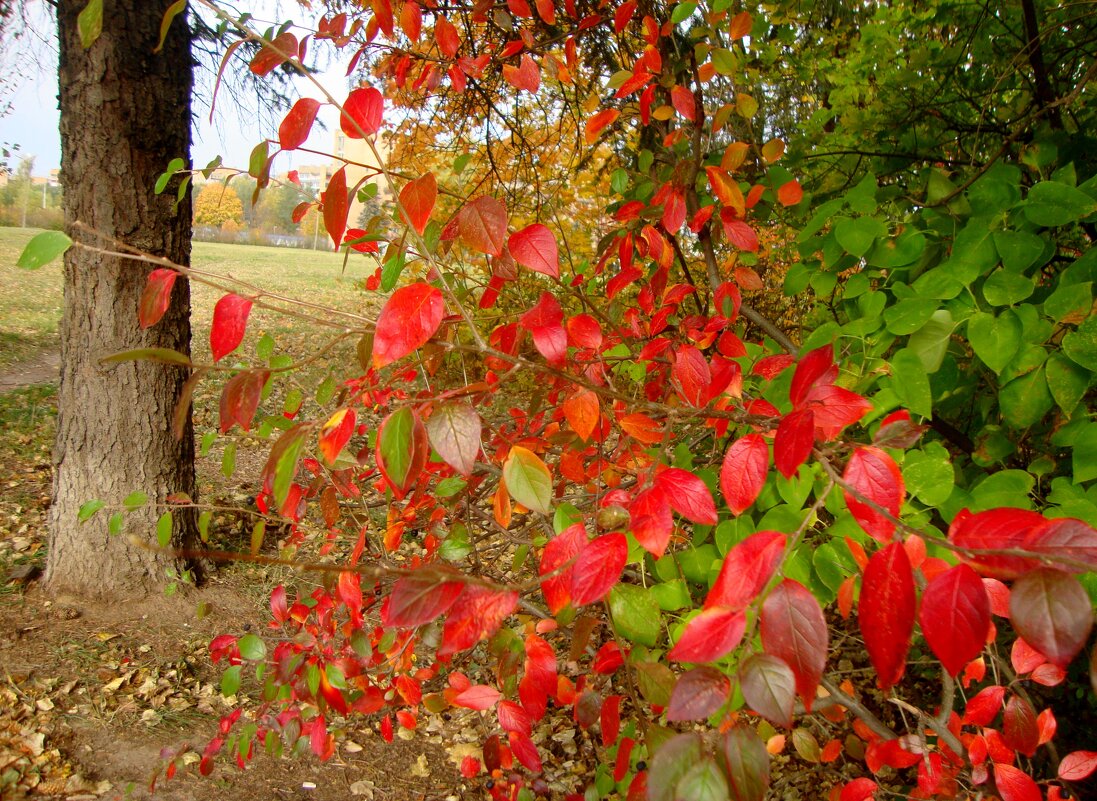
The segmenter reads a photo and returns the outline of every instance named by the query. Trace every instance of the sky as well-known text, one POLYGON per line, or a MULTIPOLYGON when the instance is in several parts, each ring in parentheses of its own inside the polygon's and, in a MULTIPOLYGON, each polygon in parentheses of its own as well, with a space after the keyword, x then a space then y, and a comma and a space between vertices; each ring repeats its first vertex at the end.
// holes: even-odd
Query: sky
MULTIPOLYGON (((33 175, 44 176, 60 165, 59 113, 57 108, 56 43, 53 21, 45 12, 42 0, 29 4, 30 28, 18 44, 18 71, 23 74, 12 91, 0 94, 0 103, 10 103, 9 113, 0 118, 0 143, 19 146, 18 152, 8 163, 13 170, 21 157, 34 157, 33 175)), ((207 91, 199 92, 194 104, 195 123, 192 162, 198 169, 220 154, 224 164, 246 168, 250 151, 264 138, 277 138, 276 129, 281 113, 261 124, 256 118, 255 109, 238 107, 226 91, 217 97, 214 121, 210 123, 207 98, 214 77, 207 71, 200 79, 207 91)), ((332 129, 338 125, 337 112, 332 106, 323 106, 305 147, 325 151, 331 151, 332 129)), ((251 2, 256 17, 273 21, 291 17, 300 19, 301 10, 295 4, 283 5, 284 16, 278 16, 278 4, 269 0, 251 2)), ((288 153, 279 156, 275 168, 276 174, 309 164, 325 163, 327 158, 305 153, 288 153)), ((342 97, 348 91, 342 68, 322 72, 316 77, 336 97, 342 97)), ((319 90, 309 79, 297 78, 294 86, 299 95, 324 99, 319 90)), ((4 46, 0 51, 9 50, 9 55, 0 55, 0 67, 12 52, 4 46)))

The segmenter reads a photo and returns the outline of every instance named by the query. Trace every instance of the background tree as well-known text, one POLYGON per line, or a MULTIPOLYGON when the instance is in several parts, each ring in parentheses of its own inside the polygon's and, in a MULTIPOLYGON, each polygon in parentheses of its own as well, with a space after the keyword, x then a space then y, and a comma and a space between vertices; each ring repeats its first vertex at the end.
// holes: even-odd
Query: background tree
POLYGON ((194 225, 221 227, 228 221, 241 226, 245 220, 244 207, 237 193, 220 182, 209 182, 204 185, 194 202, 194 225))
MULTIPOLYGON (((122 595, 146 591, 163 580, 164 569, 177 563, 174 558, 138 548, 113 533, 105 518, 78 523, 79 509, 91 500, 119 508, 130 493, 139 489, 160 505, 172 494, 195 494, 192 433, 188 414, 179 440, 172 435, 170 423, 186 377, 178 368, 146 361, 104 366, 100 361, 105 355, 137 348, 161 347, 190 352, 189 289, 185 278, 179 278, 164 318, 154 327, 141 329, 132 324, 150 271, 149 264, 77 248, 65 255, 65 309, 61 325, 62 363, 46 583, 52 592, 88 595, 122 595)), ((120 0, 108 4, 100 35, 94 36, 95 23, 79 16, 88 4, 79 0, 65 0, 58 5, 62 169, 66 226, 74 239, 92 246, 117 243, 182 264, 189 263, 191 218, 189 198, 173 209, 174 193, 154 194, 155 181, 170 159, 189 154, 192 74, 188 27, 177 21, 169 30, 161 52, 155 53, 168 0, 120 0)), ((128 520, 128 529, 143 539, 151 538, 159 513, 152 504, 128 520)), ((177 515, 173 542, 186 543, 195 531, 189 515, 177 515)))

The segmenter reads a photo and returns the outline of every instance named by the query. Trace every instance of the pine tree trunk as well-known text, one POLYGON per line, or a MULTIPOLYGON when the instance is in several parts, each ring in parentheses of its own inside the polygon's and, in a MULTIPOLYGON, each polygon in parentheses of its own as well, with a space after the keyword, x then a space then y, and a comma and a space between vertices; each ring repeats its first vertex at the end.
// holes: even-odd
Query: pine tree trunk
MULTIPOLYGON (((173 556, 134 546, 128 536, 155 544, 155 525, 171 493, 195 495, 194 444, 189 418, 181 442, 171 434, 171 420, 186 374, 182 368, 142 361, 102 367, 101 357, 133 348, 162 347, 190 353, 189 287, 182 277, 176 282, 170 308, 158 324, 144 331, 138 327, 137 309, 151 265, 73 248, 65 257, 61 379, 46 583, 52 593, 118 598, 144 594, 165 582, 165 569, 182 567, 173 556), (127 495, 138 490, 148 493, 149 505, 126 515, 123 536, 109 535, 106 510, 81 525, 76 518, 81 504, 97 498, 116 510, 127 495)), ((173 209, 175 183, 159 197, 154 192, 155 181, 174 156, 189 160, 192 71, 189 30, 182 15, 173 22, 163 50, 155 54, 163 14, 172 0, 105 0, 102 33, 88 50, 81 45, 77 19, 87 0, 61 0, 58 5, 62 175, 66 229, 76 241, 116 249, 107 237, 183 265, 189 264, 191 221, 190 197, 173 209)), ((175 544, 191 544, 195 533, 193 514, 175 514, 175 544)))

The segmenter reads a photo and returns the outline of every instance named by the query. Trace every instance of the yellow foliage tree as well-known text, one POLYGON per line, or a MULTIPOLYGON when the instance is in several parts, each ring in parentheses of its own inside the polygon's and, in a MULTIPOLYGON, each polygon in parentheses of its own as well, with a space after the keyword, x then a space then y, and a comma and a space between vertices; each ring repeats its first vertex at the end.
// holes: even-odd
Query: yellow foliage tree
POLYGON ((208 183, 202 189, 194 202, 194 223, 198 226, 211 226, 220 228, 227 222, 231 222, 239 226, 244 223, 244 211, 242 203, 237 194, 222 183, 208 183))

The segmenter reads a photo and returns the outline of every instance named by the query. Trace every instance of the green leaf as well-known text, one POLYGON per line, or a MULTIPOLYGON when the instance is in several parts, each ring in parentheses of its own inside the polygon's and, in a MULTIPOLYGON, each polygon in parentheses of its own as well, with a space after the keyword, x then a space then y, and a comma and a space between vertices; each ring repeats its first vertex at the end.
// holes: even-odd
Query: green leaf
POLYGON ((111 535, 117 535, 121 533, 123 527, 124 519, 122 512, 115 512, 110 517, 108 521, 108 533, 111 535))
POLYGON ((92 500, 82 504, 78 511, 78 522, 83 523, 88 520, 100 510, 105 507, 105 503, 100 500, 92 500))
POLYGON ((902 299, 883 312, 883 316, 887 329, 894 334, 902 336, 910 335, 926 324, 940 305, 938 300, 919 297, 902 299))
POLYGON ((992 274, 985 282, 983 288, 983 295, 987 302, 994 306, 1007 306, 1015 304, 1030 296, 1035 288, 1032 280, 1022 275, 999 269, 992 274))
POLYGON ((146 493, 140 491, 136 491, 127 496, 123 501, 123 507, 128 511, 132 511, 142 507, 148 502, 148 497, 146 493))
POLYGON ((176 157, 171 160, 163 173, 158 178, 155 184, 154 190, 157 195, 163 193, 171 179, 178 171, 184 169, 185 163, 182 158, 176 157))
POLYGON ((1072 223, 1097 211, 1097 201, 1079 189, 1054 181, 1044 181, 1034 185, 1030 190, 1024 204, 1024 214, 1032 222, 1043 227, 1056 227, 1072 223))
POLYGON ((164 42, 172 22, 177 15, 185 10, 187 4, 187 0, 176 0, 166 11, 161 22, 158 45, 153 52, 158 53, 162 50, 164 42))
POLYGON ((72 244, 72 240, 61 231, 45 231, 34 236, 25 247, 16 263, 18 267, 30 270, 37 269, 51 262, 66 252, 72 244))
POLYGON ((198 527, 200 538, 203 543, 208 543, 209 539, 209 527, 214 513, 210 510, 203 510, 198 518, 198 527))
POLYGON ((710 57, 716 72, 721 75, 728 76, 735 75, 738 71, 739 67, 737 58, 733 52, 724 48, 715 48, 710 52, 710 57))
POLYGON ((227 478, 231 478, 235 472, 236 464, 237 445, 235 441, 226 443, 222 456, 221 465, 221 472, 227 478))
POLYGON ((1072 444, 1072 460, 1073 482, 1078 484, 1090 481, 1097 478, 1097 423, 1091 422, 1076 435, 1072 444))
POLYGON ((1045 246, 1045 239, 1033 233, 1022 231, 1007 231, 993 232, 993 241, 1004 268, 1008 271, 1016 273, 1023 272, 1033 265, 1042 256, 1045 246))
POLYGON ((102 33, 103 13, 103 0, 90 0, 77 17, 77 25, 82 47, 86 49, 90 48, 102 33))
POLYGON ((689 18, 696 10, 697 4, 691 0, 677 4, 672 12, 671 19, 672 23, 678 24, 689 18))
POLYGON ((671 579, 670 581, 655 583, 650 586, 649 592, 662 611, 677 611, 692 606, 692 600, 686 582, 681 579, 671 579))
POLYGON ((658 603, 647 589, 635 585, 617 584, 610 590, 608 601, 615 630, 621 636, 629 641, 648 646, 654 646, 658 640, 661 630, 660 608, 658 603))
POLYGON ((930 507, 935 507, 945 502, 952 492, 955 482, 954 470, 946 449, 938 443, 928 443, 924 449, 911 451, 906 454, 902 466, 902 472, 907 490, 926 505, 930 507))
POLYGON ((1004 418, 1013 427, 1019 429, 1027 428, 1039 422, 1051 408, 1054 402, 1047 384, 1044 368, 1042 366, 1015 379, 1004 386, 999 393, 999 405, 1004 418))
POLYGON ((1076 330, 1067 334, 1062 341, 1063 352, 1073 361, 1091 371, 1097 371, 1097 314, 1086 319, 1076 330))
POLYGON ((948 310, 943 309, 934 312, 929 321, 910 337, 908 341, 908 348, 918 356, 926 373, 931 374, 937 371, 940 367, 947 351, 952 333, 956 326, 952 316, 948 310))
POLYGON ((927 242, 926 237, 916 229, 911 228, 904 231, 897 237, 888 238, 878 241, 867 256, 867 260, 870 265, 886 269, 891 269, 907 266, 917 261, 925 250, 927 242))
POLYGON ((466 558, 472 550, 467 527, 461 523, 455 523, 450 529, 446 537, 441 543, 439 551, 442 558, 451 561, 460 561, 466 558))
POLYGON ((545 514, 551 512, 552 484, 551 475, 546 465, 535 453, 521 446, 513 446, 503 466, 503 475, 507 489, 514 500, 532 510, 545 514))
POLYGON ((1083 322, 1090 313, 1093 302, 1093 283, 1088 281, 1074 284, 1061 284, 1044 302, 1043 306, 1045 314, 1053 320, 1059 323, 1076 324, 1083 322))
POLYGON ((887 235, 887 227, 885 223, 873 217, 862 217, 854 218, 842 217, 835 223, 834 232, 838 242, 847 252, 858 258, 863 257, 869 250, 877 239, 887 235))
POLYGON ((983 511, 989 509, 1002 507, 1023 508, 1032 508, 1032 503, 1029 496, 1035 485, 1035 478, 1026 471, 1015 469, 1007 469, 992 474, 984 479, 970 491, 975 503, 971 511, 983 511))
POLYGON ((249 157, 249 164, 248 175, 261 181, 264 176, 268 162, 269 142, 266 139, 254 147, 249 157))
POLYGON ((245 659, 253 661, 257 661, 262 659, 266 656, 267 650, 266 645, 260 637, 253 633, 249 633, 242 637, 238 642, 238 646, 241 656, 245 659))
POLYGON ((241 685, 242 665, 233 665, 225 670, 222 676, 220 685, 222 696, 227 697, 235 695, 238 691, 241 685))
POLYGON ((1053 398, 1062 411, 1069 415, 1075 409, 1089 387, 1092 377, 1090 372, 1058 352, 1053 352, 1048 358, 1045 365, 1046 380, 1053 398))
POLYGON ((978 312, 968 319, 967 324, 968 338, 976 354, 990 370, 998 374, 1009 364, 1018 351, 1021 345, 1022 326, 1018 317, 1011 310, 1006 309, 997 317, 984 312, 978 312))
POLYGON ((173 531, 173 519, 170 511, 165 511, 158 519, 156 527, 157 542, 161 548, 166 548, 170 545, 173 531))

